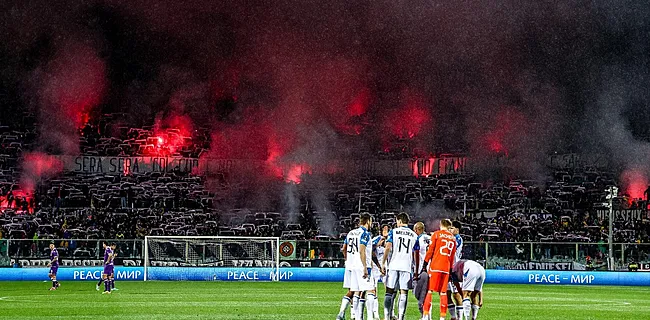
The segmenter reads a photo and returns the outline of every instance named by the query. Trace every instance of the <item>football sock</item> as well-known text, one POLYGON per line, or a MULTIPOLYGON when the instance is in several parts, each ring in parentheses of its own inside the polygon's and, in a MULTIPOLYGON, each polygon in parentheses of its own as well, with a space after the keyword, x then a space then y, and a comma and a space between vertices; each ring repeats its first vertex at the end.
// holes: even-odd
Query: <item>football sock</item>
POLYGON ((477 315, 480 308, 478 305, 473 305, 471 306, 472 310, 472 319, 475 320, 477 319, 477 315))
POLYGON ((111 289, 114 289, 115 288, 115 284, 114 279, 112 279, 110 280, 111 284, 111 289))
POLYGON ((367 296, 366 300, 367 318, 369 320, 373 320, 374 316, 373 318, 375 299, 376 295, 372 293, 368 293, 367 296))
POLYGON ((470 318, 471 308, 471 304, 470 299, 464 299, 463 302, 463 309, 465 317, 465 319, 469 320, 470 318))
POLYGON ((376 293, 374 296, 373 311, 375 318, 379 318, 379 303, 378 296, 376 293))
POLYGON ((357 320, 363 320, 364 318, 364 308, 366 300, 362 298, 359 298, 358 306, 356 314, 357 316, 357 320))
POLYGON ((445 318, 447 313, 448 305, 447 307, 448 302, 446 293, 441 293, 440 296, 440 314, 441 318, 445 318))
POLYGON ((102 282, 103 284, 104 279, 100 278, 97 284, 97 286, 101 286, 102 282))
POLYGON ((432 302, 431 303, 432 297, 432 296, 431 292, 427 292, 424 302, 423 307, 423 313, 425 317, 429 317, 428 316, 430 313, 432 302))
POLYGON ((353 297, 352 301, 351 316, 353 319, 357 318, 357 311, 359 299, 359 298, 360 297, 355 294, 353 297))
POLYGON ((391 319, 391 317, 393 309, 393 294, 391 293, 386 293, 384 301, 384 313, 385 319, 391 319))
POLYGON ((398 318, 399 320, 403 320, 406 312, 407 301, 408 299, 408 294, 404 293, 402 293, 401 295, 400 293, 398 308, 398 318))
POLYGON ((111 292, 110 287, 109 281, 104 281, 105 291, 111 292))
POLYGON ((347 308, 350 304, 351 303, 351 299, 349 297, 345 296, 342 299, 339 315, 344 314, 347 308))
POLYGON ((52 287, 56 287, 56 280, 52 280, 52 287))
POLYGON ((464 309, 462 305, 458 305, 460 306, 456 306, 456 317, 458 320, 462 320, 463 318, 463 309, 464 309))
POLYGON ((456 319, 456 306, 452 303, 453 304, 449 304, 448 309, 449 313, 451 317, 451 319, 456 319))

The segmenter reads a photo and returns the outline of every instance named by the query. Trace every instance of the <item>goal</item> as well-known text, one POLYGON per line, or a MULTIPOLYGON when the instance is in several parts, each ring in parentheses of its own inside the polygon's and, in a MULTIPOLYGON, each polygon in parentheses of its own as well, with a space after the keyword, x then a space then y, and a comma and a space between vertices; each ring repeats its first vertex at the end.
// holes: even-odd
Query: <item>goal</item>
POLYGON ((279 281, 280 277, 279 266, 279 237, 236 237, 214 236, 146 236, 144 244, 144 280, 182 280, 205 281, 279 281))

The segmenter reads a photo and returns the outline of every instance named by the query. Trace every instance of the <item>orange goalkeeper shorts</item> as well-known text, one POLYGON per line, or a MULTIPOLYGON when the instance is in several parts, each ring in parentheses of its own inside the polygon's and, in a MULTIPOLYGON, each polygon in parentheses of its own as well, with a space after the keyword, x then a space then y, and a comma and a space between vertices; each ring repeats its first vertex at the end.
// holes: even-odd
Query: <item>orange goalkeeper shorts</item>
POLYGON ((447 291, 449 279, 449 275, 448 273, 438 272, 429 272, 429 290, 432 291, 439 293, 443 293, 447 291))

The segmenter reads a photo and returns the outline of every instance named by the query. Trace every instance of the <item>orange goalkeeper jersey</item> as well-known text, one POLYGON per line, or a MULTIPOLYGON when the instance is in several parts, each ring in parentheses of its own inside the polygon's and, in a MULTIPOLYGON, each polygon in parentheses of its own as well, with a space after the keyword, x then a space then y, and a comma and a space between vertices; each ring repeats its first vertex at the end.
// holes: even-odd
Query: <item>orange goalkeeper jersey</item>
POLYGON ((428 263, 428 272, 438 272, 449 273, 454 263, 456 249, 456 240, 454 236, 451 232, 444 230, 440 230, 433 233, 430 244, 425 257, 425 261, 428 263))

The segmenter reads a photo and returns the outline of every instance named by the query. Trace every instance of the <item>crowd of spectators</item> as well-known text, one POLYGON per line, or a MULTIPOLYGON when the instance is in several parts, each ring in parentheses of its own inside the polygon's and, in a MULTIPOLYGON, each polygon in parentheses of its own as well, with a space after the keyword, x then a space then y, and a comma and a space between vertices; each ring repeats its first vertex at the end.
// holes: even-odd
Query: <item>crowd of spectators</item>
MULTIPOLYGON (((373 214, 376 229, 383 225, 391 225, 397 212, 406 211, 432 228, 441 217, 453 217, 463 221, 462 235, 469 241, 536 242, 602 242, 607 236, 608 217, 598 213, 606 208, 607 186, 616 185, 616 180, 611 172, 587 168, 554 171, 545 181, 520 180, 496 181, 481 181, 471 174, 451 174, 427 177, 328 177, 326 205, 316 208, 310 200, 311 191, 309 182, 297 186, 298 209, 288 213, 282 206, 261 208, 234 207, 228 208, 219 205, 221 198, 231 186, 222 180, 217 187, 206 188, 206 177, 177 172, 118 175, 63 173, 49 180, 40 182, 33 195, 20 191, 20 158, 23 151, 32 150, 37 138, 33 117, 27 114, 20 121, 12 120, 11 126, 0 122, 0 214, 0 237, 26 240, 67 239, 65 247, 85 255, 84 249, 74 239, 140 239, 147 235, 166 235, 277 236, 288 239, 339 240, 356 225, 361 212, 373 214)), ((118 119, 120 115, 107 115, 98 123, 89 124, 80 130, 80 148, 84 155, 118 156, 155 155, 197 157, 209 147, 209 131, 195 130, 190 138, 175 129, 162 130, 154 127, 131 128, 112 124, 111 119, 118 119), (161 141, 175 141, 173 150, 166 147, 161 141)), ((614 241, 647 243, 650 226, 647 219, 626 219, 620 216, 614 223, 614 241)), ((637 209, 646 211, 647 202, 622 195, 614 199, 614 209, 637 209)), ((28 255, 39 249, 26 242, 10 249, 28 255)))

